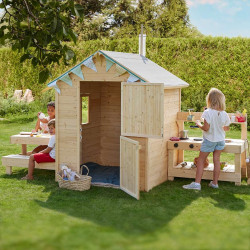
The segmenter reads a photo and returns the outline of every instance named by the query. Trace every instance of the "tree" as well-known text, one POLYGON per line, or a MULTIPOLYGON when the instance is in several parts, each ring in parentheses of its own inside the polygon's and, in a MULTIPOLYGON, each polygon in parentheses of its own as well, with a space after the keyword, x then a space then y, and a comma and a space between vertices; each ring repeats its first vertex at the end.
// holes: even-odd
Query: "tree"
POLYGON ((186 5, 186 1, 184 0, 165 0, 159 5, 158 12, 158 16, 156 20, 156 24, 158 35, 158 36, 162 37, 181 36, 185 36, 189 27, 189 22, 188 9, 186 5))
POLYGON ((143 24, 148 34, 154 35, 156 27, 155 26, 155 21, 158 15, 158 11, 157 0, 140 0, 138 3, 138 5, 135 14, 136 29, 138 33, 140 32, 141 24, 143 24))
POLYGON ((2 44, 9 43, 13 50, 18 50, 24 53, 20 60, 22 62, 28 59, 30 59, 34 67, 38 66, 41 68, 39 76, 39 82, 45 82, 49 76, 50 73, 46 66, 52 63, 58 63, 62 57, 65 63, 72 59, 75 60, 75 54, 63 41, 72 40, 76 43, 77 36, 72 30, 70 26, 76 16, 82 17, 84 9, 80 4, 75 4, 73 0, 3 0, 0 4, 0 8, 4 11, 0 21, 0 40, 2 44))
POLYGON ((72 27, 74 31, 78 34, 80 40, 89 40, 100 39, 106 36, 108 36, 108 15, 105 14, 104 11, 111 8, 117 0, 78 0, 76 1, 84 7, 84 17, 85 17, 83 21, 78 18, 74 21, 74 25, 72 27))
POLYGON ((165 38, 166 37, 187 37, 202 36, 194 27, 192 27, 189 21, 188 10, 185 0, 109 0, 106 1, 101 1, 101 7, 92 15, 88 16, 88 19, 85 19, 83 24, 75 26, 75 30, 79 33, 81 39, 85 40, 94 39, 100 39, 104 37, 115 38, 133 37, 139 35, 141 28, 141 24, 143 24, 148 36, 159 37, 165 38))
POLYGON ((109 8, 103 12, 108 16, 109 24, 108 22, 109 33, 111 37, 120 38, 126 37, 130 37, 136 35, 135 30, 135 24, 136 26, 135 19, 135 15, 136 7, 135 0, 118 0, 114 3, 112 8, 109 8))

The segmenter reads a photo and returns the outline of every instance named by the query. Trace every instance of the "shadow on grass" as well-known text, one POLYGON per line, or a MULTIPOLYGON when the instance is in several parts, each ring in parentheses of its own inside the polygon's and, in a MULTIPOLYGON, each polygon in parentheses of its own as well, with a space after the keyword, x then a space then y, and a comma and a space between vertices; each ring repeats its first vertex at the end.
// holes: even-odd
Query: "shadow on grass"
MULTIPOLYGON (((250 194, 249 187, 245 186, 235 187, 233 183, 222 183, 220 189, 216 190, 207 187, 208 182, 204 181, 202 184, 202 191, 184 190, 182 186, 191 180, 177 179, 173 182, 168 181, 156 187, 149 192, 141 192, 141 197, 139 202, 122 191, 118 189, 95 187, 91 187, 91 189, 83 192, 60 189, 54 181, 54 173, 50 171, 45 171, 37 170, 36 174, 37 179, 33 181, 27 182, 27 185, 44 185, 45 188, 43 192, 51 192, 46 202, 35 200, 41 207, 57 211, 77 218, 94 222, 95 224, 116 229, 128 235, 139 235, 153 232, 166 225, 177 216, 188 206, 193 202, 200 198, 212 198, 211 204, 222 209, 238 211, 243 211, 246 207, 245 201, 235 196, 237 194, 250 194)), ((5 175, 1 178, 19 178, 25 174, 25 171, 17 171, 20 173, 10 176, 5 175)))

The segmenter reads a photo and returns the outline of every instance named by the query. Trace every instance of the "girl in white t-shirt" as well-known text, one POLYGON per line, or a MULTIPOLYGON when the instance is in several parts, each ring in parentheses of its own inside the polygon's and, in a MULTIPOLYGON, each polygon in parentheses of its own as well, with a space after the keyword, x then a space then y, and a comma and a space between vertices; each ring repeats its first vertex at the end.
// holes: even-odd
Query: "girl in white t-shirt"
POLYGON ((29 159, 28 174, 21 179, 24 180, 33 180, 33 174, 35 166, 35 162, 39 163, 48 162, 55 162, 55 119, 51 119, 48 124, 49 132, 51 136, 47 147, 43 150, 38 153, 32 154, 31 154, 29 159))
POLYGON ((203 126, 199 120, 196 124, 203 130, 203 141, 200 149, 200 153, 197 162, 197 166, 195 182, 190 183, 192 184, 182 186, 185 189, 190 189, 201 190, 201 186, 200 184, 203 173, 205 161, 209 154, 213 151, 213 164, 214 162, 213 180, 208 185, 213 188, 218 188, 218 182, 220 171, 220 157, 221 153, 225 146, 225 131, 229 131, 230 120, 228 115, 225 111, 225 97, 223 93, 219 90, 213 87, 209 92, 206 98, 207 106, 208 108, 203 112, 202 117, 204 120, 203 126))

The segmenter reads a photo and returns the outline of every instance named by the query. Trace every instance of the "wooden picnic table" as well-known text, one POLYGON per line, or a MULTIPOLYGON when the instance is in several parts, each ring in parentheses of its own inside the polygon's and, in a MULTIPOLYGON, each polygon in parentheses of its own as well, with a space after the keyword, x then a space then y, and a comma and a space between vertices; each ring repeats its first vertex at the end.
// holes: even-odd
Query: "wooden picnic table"
POLYGON ((10 143, 13 144, 21 144, 22 146, 22 155, 27 155, 27 146, 28 144, 33 145, 48 145, 49 141, 49 140, 51 136, 50 134, 42 134, 30 136, 31 135, 25 135, 17 134, 19 135, 14 135, 10 137, 10 143))
MULTIPOLYGON (((2 158, 2 165, 6 167, 6 174, 11 174, 12 172, 12 168, 13 166, 18 167, 28 167, 29 159, 29 155, 27 155, 27 146, 28 144, 33 145, 48 145, 51 135, 47 134, 43 134, 35 135, 31 136, 29 135, 17 134, 19 135, 14 135, 10 137, 10 143, 13 144, 21 144, 22 146, 22 150, 21 154, 16 154, 4 156, 2 158)), ((47 169, 54 170, 55 168, 55 163, 53 162, 47 162, 45 163, 35 163, 35 168, 42 169, 47 169)))

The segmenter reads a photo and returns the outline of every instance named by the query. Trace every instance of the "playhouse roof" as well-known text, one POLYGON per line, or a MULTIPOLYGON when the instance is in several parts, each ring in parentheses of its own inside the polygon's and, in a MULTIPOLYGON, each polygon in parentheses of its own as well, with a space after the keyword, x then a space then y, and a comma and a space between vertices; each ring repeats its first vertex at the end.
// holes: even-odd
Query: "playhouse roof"
POLYGON ((181 88, 189 86, 189 84, 179 78, 155 63, 147 58, 139 54, 126 53, 109 51, 99 50, 75 66, 71 69, 67 71, 57 78, 48 84, 49 87, 54 87, 57 92, 60 93, 60 90, 57 85, 57 81, 61 80, 65 82, 70 85, 72 85, 72 82, 68 74, 72 72, 76 74, 83 79, 84 79, 81 68, 81 65, 84 65, 94 70, 98 73, 94 63, 93 58, 97 53, 102 54, 106 59, 106 70, 108 71, 113 64, 117 65, 119 72, 121 69, 121 74, 127 71, 130 75, 129 79, 126 81, 131 82, 139 80, 142 82, 157 83, 163 83, 165 88, 181 88))
POLYGON ((99 52, 103 54, 119 64, 135 75, 142 79, 146 82, 155 83, 164 83, 164 87, 167 88, 179 87, 182 88, 190 85, 176 76, 157 64, 145 57, 139 54, 126 53, 100 50, 99 52))

